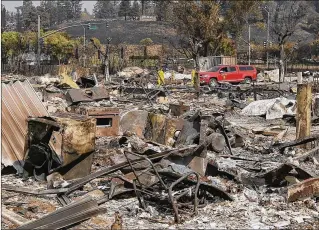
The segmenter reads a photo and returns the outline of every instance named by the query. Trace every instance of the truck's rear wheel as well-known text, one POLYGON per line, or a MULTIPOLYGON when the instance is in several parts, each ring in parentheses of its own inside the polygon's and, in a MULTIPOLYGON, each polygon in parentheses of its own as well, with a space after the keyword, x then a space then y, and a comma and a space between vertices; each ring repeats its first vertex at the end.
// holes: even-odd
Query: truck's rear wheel
POLYGON ((212 87, 216 87, 218 84, 217 80, 215 78, 211 78, 213 79, 210 79, 210 81, 209 85, 212 87))
POLYGON ((244 83, 247 84, 251 84, 252 83, 252 79, 249 77, 245 77, 244 79, 244 83))

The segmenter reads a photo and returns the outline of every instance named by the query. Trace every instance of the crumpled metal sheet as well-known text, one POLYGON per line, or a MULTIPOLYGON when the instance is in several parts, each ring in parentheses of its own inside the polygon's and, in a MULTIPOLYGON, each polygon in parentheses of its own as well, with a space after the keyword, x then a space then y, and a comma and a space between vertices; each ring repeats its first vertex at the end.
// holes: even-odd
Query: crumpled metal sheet
POLYGON ((80 102, 89 102, 101 100, 110 98, 109 97, 109 94, 105 87, 92 87, 94 88, 86 89, 71 89, 67 91, 66 98, 68 103, 71 104, 76 104, 80 102))
POLYGON ((6 166, 13 165, 19 173, 25 154, 25 146, 27 131, 27 118, 30 116, 47 116, 48 112, 47 111, 28 80, 21 80, 7 83, 2 82, 1 86, 2 88, 2 95, 1 99, 2 105, 2 127, 1 131, 2 135, 2 140, 1 144, 2 150, 2 163, 6 166))
POLYGON ((255 101, 251 103, 242 110, 241 114, 249 116, 257 116, 266 115, 266 119, 272 119, 281 118, 285 115, 295 115, 296 113, 296 100, 290 100, 286 98, 282 97, 278 98, 265 100, 261 100, 255 101))
MULTIPOLYGON (((95 151, 96 124, 96 119, 87 117, 74 114, 57 114, 57 116, 53 117, 55 120, 63 126, 62 139, 62 151, 63 165, 66 165, 76 160, 81 157, 81 155, 87 154, 95 151)), ((76 165, 66 173, 66 174, 62 176, 66 179, 71 179, 84 177, 90 173, 93 159, 93 153, 84 160, 76 165)))
MULTIPOLYGON (((96 124, 96 118, 91 118, 81 115, 70 113, 57 113, 50 117, 30 118, 29 121, 29 139, 30 145, 46 144, 49 140, 53 140, 51 135, 55 132, 59 132, 62 144, 55 147, 60 147, 59 151, 61 154, 62 165, 58 171, 66 180, 84 177, 90 173, 93 159, 93 154, 95 150, 96 124), (55 126, 54 130, 49 126, 55 126)), ((36 165, 31 162, 34 167, 36 165)))
POLYGON ((61 85, 67 85, 72 88, 76 89, 80 89, 80 88, 72 79, 72 78, 65 73, 62 73, 61 76, 62 76, 61 85))
POLYGON ((149 113, 148 118, 148 124, 146 127, 145 134, 145 138, 159 143, 165 145, 169 146, 173 146, 175 142, 174 139, 175 132, 178 131, 182 130, 184 124, 184 120, 180 119, 175 119, 169 118, 164 115, 152 113, 149 113))
POLYGON ((133 110, 123 114, 120 119, 120 129, 121 133, 126 133, 124 132, 129 131, 136 134, 138 137, 143 138, 144 138, 144 130, 146 126, 147 123, 148 113, 147 111, 139 110, 133 110))
POLYGON ((129 131, 135 134, 141 138, 143 138, 165 145, 169 146, 173 146, 174 142, 174 136, 176 131, 182 130, 184 123, 184 119, 173 119, 161 114, 149 113, 145 111, 137 110, 133 110, 135 111, 130 111, 121 116, 120 123, 120 129, 122 133, 129 131))

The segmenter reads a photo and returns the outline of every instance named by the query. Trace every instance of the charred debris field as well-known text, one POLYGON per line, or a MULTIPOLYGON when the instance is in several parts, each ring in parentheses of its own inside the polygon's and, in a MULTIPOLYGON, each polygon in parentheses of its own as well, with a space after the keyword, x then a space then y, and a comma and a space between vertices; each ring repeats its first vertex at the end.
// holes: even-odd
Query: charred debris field
POLYGON ((266 82, 260 79, 252 84, 221 84, 214 87, 202 86, 199 93, 190 85, 190 74, 178 74, 173 80, 166 76, 164 85, 158 87, 156 74, 140 68, 128 69, 111 77, 111 81, 106 82, 103 76, 92 77, 79 75, 77 79, 66 76, 46 76, 28 77, 17 75, 2 75, 2 84, 2 228, 19 229, 96 229, 165 229, 202 228, 215 229, 228 228, 317 229, 319 225, 318 205, 319 185, 319 170, 318 141, 319 135, 317 85, 305 78, 298 84, 294 81, 282 83, 266 82))

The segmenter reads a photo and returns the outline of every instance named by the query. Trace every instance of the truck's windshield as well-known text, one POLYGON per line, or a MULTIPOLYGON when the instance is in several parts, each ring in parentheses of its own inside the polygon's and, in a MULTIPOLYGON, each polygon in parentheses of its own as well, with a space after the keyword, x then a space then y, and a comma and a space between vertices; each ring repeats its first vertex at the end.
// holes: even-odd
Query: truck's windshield
POLYGON ((207 71, 209 72, 216 72, 221 68, 218 66, 214 66, 216 67, 212 67, 212 68, 207 71))

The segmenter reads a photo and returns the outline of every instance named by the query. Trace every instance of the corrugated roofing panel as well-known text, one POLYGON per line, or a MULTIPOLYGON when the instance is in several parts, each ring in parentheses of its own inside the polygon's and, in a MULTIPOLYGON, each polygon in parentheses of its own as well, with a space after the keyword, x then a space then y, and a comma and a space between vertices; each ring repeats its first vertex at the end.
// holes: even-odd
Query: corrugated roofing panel
POLYGON ((17 162, 21 164, 25 154, 24 150, 27 132, 27 117, 48 116, 49 114, 39 98, 28 80, 24 80, 22 81, 18 81, 1 84, 2 90, 2 95, 1 99, 2 103, 2 131, 1 129, 2 137, 2 163, 7 166, 10 165, 17 165, 17 162))

